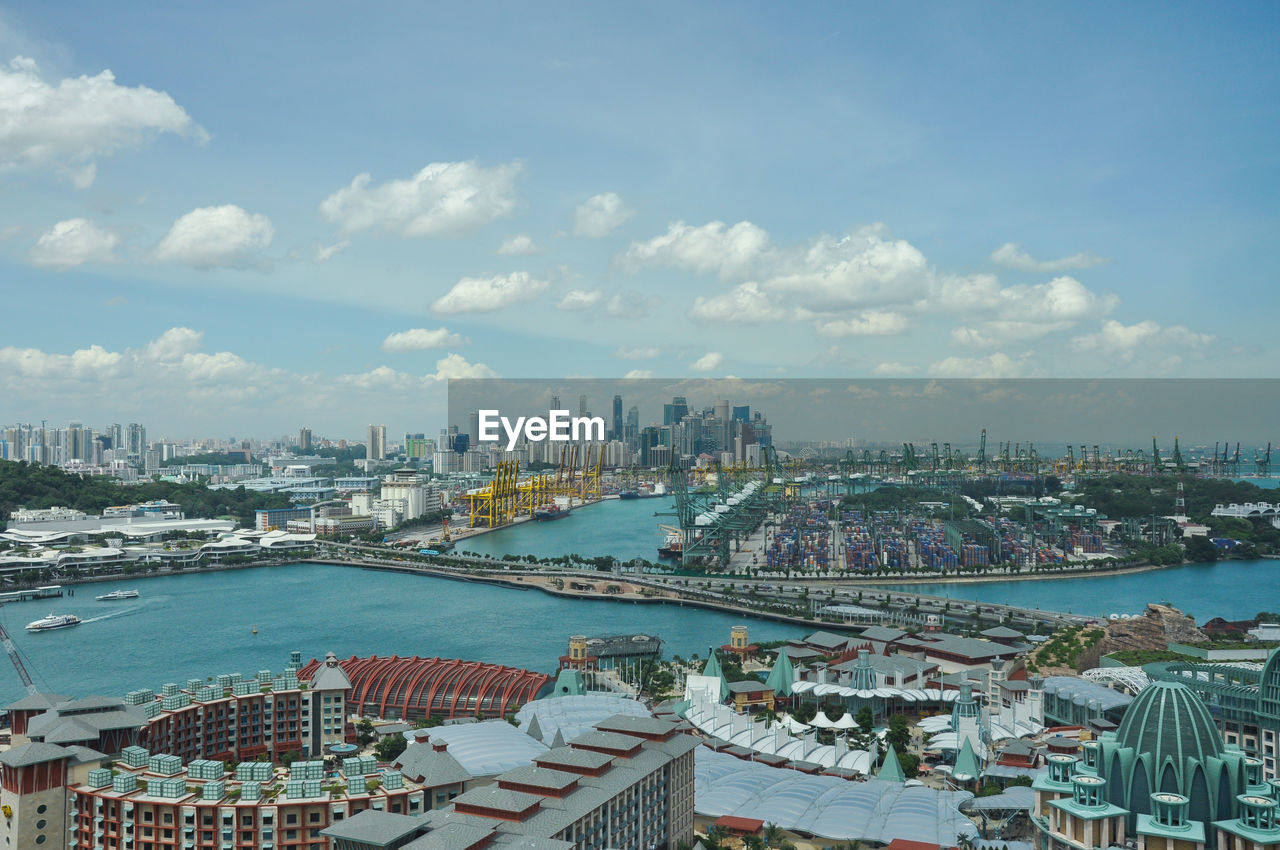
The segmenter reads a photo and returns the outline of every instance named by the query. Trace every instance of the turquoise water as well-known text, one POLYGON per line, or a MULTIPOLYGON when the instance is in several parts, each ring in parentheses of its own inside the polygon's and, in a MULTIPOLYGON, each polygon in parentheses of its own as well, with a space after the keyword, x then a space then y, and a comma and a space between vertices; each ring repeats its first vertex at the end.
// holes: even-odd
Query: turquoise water
POLYGON ((1280 489, 1280 478, 1275 477, 1263 478, 1250 478, 1234 478, 1233 481, 1253 484, 1258 487, 1264 489, 1280 489))
POLYGON ((457 550, 499 557, 504 554, 532 554, 538 557, 555 557, 574 553, 586 557, 609 555, 627 561, 637 558, 657 561, 657 548, 666 540, 659 524, 676 524, 675 516, 654 516, 654 512, 673 512, 673 503, 668 497, 629 500, 609 500, 575 509, 565 518, 553 521, 529 522, 483 534, 460 542, 457 550))
POLYGON ((894 589, 962 599, 1101 616, 1113 613, 1140 613, 1148 602, 1166 601, 1202 622, 1216 616, 1232 619, 1251 618, 1260 611, 1280 612, 1280 560, 1261 559, 1188 565, 1164 570, 1124 575, 1036 581, 1006 581, 985 583, 886 585, 894 589))
MULTIPOLYGON (((331 565, 295 565, 211 573, 197 573, 79 586, 74 597, 6 605, 0 614, 39 686, 65 695, 112 694, 226 672, 254 673, 261 669, 282 670, 292 649, 310 659, 331 650, 343 657, 368 654, 437 656, 481 660, 552 673, 572 634, 649 633, 664 637, 666 654, 705 655, 709 646, 728 643, 730 626, 747 622, 754 640, 777 640, 805 633, 806 629, 677 606, 565 599, 538 592, 331 565), (22 627, 52 611, 81 616, 83 625, 53 632, 29 633, 22 627), (98 603, 93 597, 118 588, 138 588, 140 599, 98 603)), ((0 661, 0 706, 20 698, 24 692, 15 672, 0 661)))

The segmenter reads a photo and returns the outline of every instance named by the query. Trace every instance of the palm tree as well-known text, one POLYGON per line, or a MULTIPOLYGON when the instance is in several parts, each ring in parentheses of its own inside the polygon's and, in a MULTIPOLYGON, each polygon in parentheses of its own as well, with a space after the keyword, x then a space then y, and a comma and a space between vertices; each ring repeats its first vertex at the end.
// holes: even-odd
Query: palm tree
POLYGON ((765 824, 762 831, 762 837, 766 846, 772 848, 776 848, 780 846, 785 838, 785 834, 783 829, 775 823, 770 822, 765 824))

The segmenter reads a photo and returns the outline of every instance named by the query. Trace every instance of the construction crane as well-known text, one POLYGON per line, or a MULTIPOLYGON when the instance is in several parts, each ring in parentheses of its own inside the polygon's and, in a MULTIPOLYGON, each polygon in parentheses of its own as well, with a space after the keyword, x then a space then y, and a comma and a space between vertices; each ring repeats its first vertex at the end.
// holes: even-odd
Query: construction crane
POLYGON ((0 642, 3 646, 28 693, 32 695, 37 694, 38 690, 21 659, 11 637, 0 622, 0 642))

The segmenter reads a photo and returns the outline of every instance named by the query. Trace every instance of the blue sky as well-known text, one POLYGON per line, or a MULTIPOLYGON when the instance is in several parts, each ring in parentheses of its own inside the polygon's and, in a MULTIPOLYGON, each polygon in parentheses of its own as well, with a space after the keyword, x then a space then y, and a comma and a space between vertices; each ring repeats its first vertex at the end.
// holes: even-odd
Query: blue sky
POLYGON ((123 4, 106 15, 97 4, 0 5, 0 280, 0 379, 6 420, 149 421, 154 432, 178 435, 275 434, 307 424, 319 435, 358 436, 372 419, 397 432, 438 426, 447 377, 495 374, 505 377, 1234 376, 1273 377, 1279 88, 1275 4, 819 4, 471 5, 461 8, 384 4, 123 4))

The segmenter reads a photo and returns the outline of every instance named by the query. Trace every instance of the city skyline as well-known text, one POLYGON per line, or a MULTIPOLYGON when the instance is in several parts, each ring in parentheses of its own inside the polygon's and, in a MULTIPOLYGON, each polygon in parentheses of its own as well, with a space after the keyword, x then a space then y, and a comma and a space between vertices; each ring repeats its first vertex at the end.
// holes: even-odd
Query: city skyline
POLYGON ((1274 7, 1019 7, 815 10, 717 6, 570 11, 453 9, 444 20, 411 6, 378 7, 353 23, 342 6, 119 10, 109 19, 73 5, 0 8, 0 86, 28 99, 22 112, 0 107, 0 177, 11 200, 0 226, 7 309, 0 311, 0 378, 11 420, 148 421, 157 433, 289 433, 300 426, 357 436, 369 422, 438 422, 449 377, 1049 377, 1264 376, 1276 353, 1263 302, 1275 261, 1276 116, 1277 60, 1270 49, 1280 14, 1274 7))

